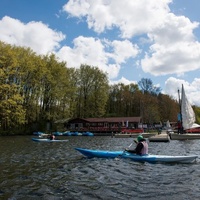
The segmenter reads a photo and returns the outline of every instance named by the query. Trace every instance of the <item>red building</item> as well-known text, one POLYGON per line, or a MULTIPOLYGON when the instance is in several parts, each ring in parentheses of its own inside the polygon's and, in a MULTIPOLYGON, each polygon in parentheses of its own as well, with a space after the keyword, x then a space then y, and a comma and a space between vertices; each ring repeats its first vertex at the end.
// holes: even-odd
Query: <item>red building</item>
POLYGON ((77 118, 68 120, 66 124, 65 125, 67 129, 67 130, 74 131, 78 131, 82 132, 87 131, 103 133, 106 132, 113 132, 113 133, 126 131, 127 132, 131 131, 132 132, 142 132, 142 129, 138 127, 141 122, 141 117, 112 117, 110 118, 77 118))

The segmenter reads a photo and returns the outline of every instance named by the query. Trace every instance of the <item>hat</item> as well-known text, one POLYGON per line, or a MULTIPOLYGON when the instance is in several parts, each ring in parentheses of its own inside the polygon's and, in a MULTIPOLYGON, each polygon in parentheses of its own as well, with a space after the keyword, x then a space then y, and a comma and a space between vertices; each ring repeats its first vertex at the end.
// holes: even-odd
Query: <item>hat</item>
POLYGON ((142 135, 139 135, 137 138, 137 140, 138 142, 142 140, 143 139, 144 139, 142 135))

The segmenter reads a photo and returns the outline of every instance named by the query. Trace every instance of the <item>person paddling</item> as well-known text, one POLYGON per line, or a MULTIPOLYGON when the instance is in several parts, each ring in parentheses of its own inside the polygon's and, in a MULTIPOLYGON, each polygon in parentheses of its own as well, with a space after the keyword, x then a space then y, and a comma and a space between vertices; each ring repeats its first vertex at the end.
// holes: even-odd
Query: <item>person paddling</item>
POLYGON ((50 140, 55 140, 55 135, 51 134, 50 136, 50 140))
POLYGON ((132 150, 128 148, 124 150, 130 153, 134 153, 139 155, 143 155, 148 154, 148 144, 145 139, 144 139, 142 135, 140 135, 137 137, 137 141, 134 141, 138 143, 137 144, 136 148, 132 150))

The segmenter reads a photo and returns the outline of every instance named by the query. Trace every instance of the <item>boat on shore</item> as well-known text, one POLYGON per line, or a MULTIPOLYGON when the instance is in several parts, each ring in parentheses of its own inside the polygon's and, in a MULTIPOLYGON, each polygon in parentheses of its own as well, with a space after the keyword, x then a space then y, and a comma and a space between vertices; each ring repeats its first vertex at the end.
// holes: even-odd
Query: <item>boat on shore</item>
POLYGON ((151 154, 143 155, 138 155, 130 153, 126 151, 114 151, 100 150, 96 150, 79 148, 75 148, 75 150, 76 150, 85 156, 85 157, 90 158, 96 157, 101 158, 126 158, 130 159, 134 161, 140 162, 159 163, 183 163, 194 162, 198 157, 197 155, 179 156, 160 155, 149 155, 151 154))

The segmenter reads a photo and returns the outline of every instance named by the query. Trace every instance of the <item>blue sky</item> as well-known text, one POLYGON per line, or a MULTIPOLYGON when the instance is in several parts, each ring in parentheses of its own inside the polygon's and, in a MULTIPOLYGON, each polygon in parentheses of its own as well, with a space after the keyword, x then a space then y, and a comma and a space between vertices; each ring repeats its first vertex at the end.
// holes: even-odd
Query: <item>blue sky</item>
POLYGON ((81 64, 88 64, 92 66, 96 66, 108 73, 110 83, 117 83, 121 82, 125 84, 136 83, 143 78, 148 78, 152 80, 155 85, 160 86, 163 92, 177 99, 178 97, 177 90, 181 88, 181 84, 184 84, 185 91, 191 104, 200 106, 200 23, 200 16, 199 12, 200 4, 199 0, 128 0, 35 0, 0 0, 0 40, 10 44, 28 47, 32 48, 37 54, 47 54, 51 52, 55 53, 59 60, 66 61, 68 67, 79 68, 81 64))

